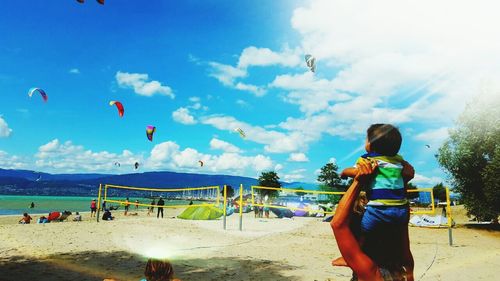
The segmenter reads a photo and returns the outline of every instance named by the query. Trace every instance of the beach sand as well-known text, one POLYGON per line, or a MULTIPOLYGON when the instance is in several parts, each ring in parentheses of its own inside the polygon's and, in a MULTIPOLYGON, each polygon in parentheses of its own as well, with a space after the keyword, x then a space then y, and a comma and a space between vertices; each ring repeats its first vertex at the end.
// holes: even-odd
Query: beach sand
MULTIPOLYGON (((171 260, 178 278, 184 280, 350 280, 351 271, 347 268, 335 268, 330 265, 331 260, 340 255, 329 224, 322 222, 320 218, 268 219, 254 217, 253 213, 243 215, 243 231, 239 231, 239 217, 234 215, 227 217, 227 230, 223 230, 223 220, 209 221, 196 221, 182 220, 173 218, 183 210, 165 208, 165 218, 148 217, 143 210, 136 216, 123 216, 123 212, 114 211, 115 221, 91 221, 88 213, 82 213, 84 221, 41 224, 17 225, 20 216, 0 216, 0 281, 17 280, 102 280, 107 277, 119 280, 141 280, 147 256, 167 255, 171 260)), ((448 245, 448 229, 434 229, 410 227, 411 245, 415 260, 415 280, 468 280, 497 280, 500 266, 500 232, 459 227, 453 230, 453 246, 448 245)))

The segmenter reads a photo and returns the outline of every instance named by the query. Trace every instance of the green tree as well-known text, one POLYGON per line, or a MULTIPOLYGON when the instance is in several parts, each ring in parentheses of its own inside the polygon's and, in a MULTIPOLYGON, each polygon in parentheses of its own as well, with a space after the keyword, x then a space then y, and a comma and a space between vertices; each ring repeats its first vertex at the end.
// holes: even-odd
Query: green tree
POLYGON ((338 173, 338 166, 332 163, 328 163, 322 167, 320 173, 317 178, 318 181, 322 183, 326 186, 333 188, 337 188, 341 186, 342 181, 338 173))
POLYGON ((441 202, 446 201, 446 189, 443 184, 444 183, 439 183, 433 187, 433 197, 441 202))
MULTIPOLYGON (((303 196, 307 194, 306 192, 305 192, 298 191, 294 193, 298 196, 303 196)), ((304 190, 304 188, 302 187, 299 187, 295 189, 299 190, 304 190)))
MULTIPOLYGON (((233 198, 235 192, 233 187, 229 185, 226 185, 227 193, 227 198, 233 198)), ((224 196, 224 189, 221 189, 221 196, 224 196)))
POLYGON ((437 156, 437 160, 447 173, 454 191, 459 193, 468 213, 482 219, 497 219, 500 213, 500 182, 498 178, 500 174, 500 99, 494 96, 489 99, 484 95, 480 95, 474 102, 469 104, 457 120, 455 128, 449 131, 449 137, 439 149, 437 156))
MULTIPOLYGON (((318 182, 324 183, 319 186, 320 191, 346 191, 346 186, 342 184, 342 181, 338 173, 338 166, 332 163, 328 163, 322 167, 320 173, 317 178, 318 182)), ((341 199, 341 195, 327 195, 327 202, 331 202, 335 204, 341 199)), ((320 200, 323 201, 325 200, 320 200)))
MULTIPOLYGON (((270 172, 262 172, 261 176, 259 176, 258 180, 260 186, 269 187, 281 188, 281 184, 279 181, 279 177, 276 172, 272 171, 268 171, 270 172)), ((279 191, 275 190, 263 189, 258 189, 260 196, 264 196, 267 195, 270 197, 278 197, 279 195, 279 191)))

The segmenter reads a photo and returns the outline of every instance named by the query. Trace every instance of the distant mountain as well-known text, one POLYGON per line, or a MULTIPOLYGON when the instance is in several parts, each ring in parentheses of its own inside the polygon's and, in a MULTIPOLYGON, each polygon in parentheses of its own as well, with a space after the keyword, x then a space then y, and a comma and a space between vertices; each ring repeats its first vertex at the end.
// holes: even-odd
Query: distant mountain
MULTIPOLYGON (((0 194, 9 195, 41 195, 64 196, 96 196, 100 184, 108 184, 140 187, 161 188, 172 188, 231 185, 236 191, 242 183, 246 191, 253 185, 258 185, 258 180, 253 178, 227 175, 213 175, 188 173, 164 172, 149 172, 117 175, 103 174, 51 174, 25 170, 12 170, 0 169, 0 194)), ((296 188, 301 187, 305 189, 317 189, 317 184, 295 182, 291 183, 282 182, 283 188, 296 188)))

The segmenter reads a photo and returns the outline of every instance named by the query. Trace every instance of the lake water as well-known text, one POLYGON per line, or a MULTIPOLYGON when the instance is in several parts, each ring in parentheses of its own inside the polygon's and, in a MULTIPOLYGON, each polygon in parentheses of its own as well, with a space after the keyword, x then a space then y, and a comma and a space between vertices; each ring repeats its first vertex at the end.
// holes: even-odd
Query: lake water
MULTIPOLYGON (((0 215, 19 215, 25 212, 32 214, 47 214, 53 211, 62 211, 67 210, 73 212, 90 211, 90 201, 96 197, 83 197, 61 196, 29 196, 7 195, 0 195, 0 215), (34 202, 35 208, 31 209, 30 206, 31 202, 34 202)), ((142 198, 130 198, 131 206, 131 210, 133 210, 133 202, 137 199, 141 203, 149 204, 152 199, 142 198)), ((188 201, 180 200, 171 201, 166 200, 165 205, 183 205, 188 204, 188 201)), ((113 198, 113 200, 125 200, 125 198, 113 198)), ((116 202, 111 204, 114 205, 118 205, 116 202)), ((197 200, 193 203, 197 204, 197 200)), ((119 209, 123 210, 123 207, 119 209)), ((147 207, 141 207, 142 209, 147 207)))

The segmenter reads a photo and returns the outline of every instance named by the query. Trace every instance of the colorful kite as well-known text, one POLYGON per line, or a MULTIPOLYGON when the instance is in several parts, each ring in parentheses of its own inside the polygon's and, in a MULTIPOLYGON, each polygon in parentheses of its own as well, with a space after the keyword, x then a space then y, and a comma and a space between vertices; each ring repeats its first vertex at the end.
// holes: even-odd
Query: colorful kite
POLYGON ((305 56, 305 60, 307 65, 312 72, 315 73, 316 67, 315 57, 309 54, 308 54, 306 55, 305 56))
POLYGON ((111 106, 115 105, 117 107, 118 111, 120 117, 123 117, 124 113, 124 108, 121 102, 117 101, 110 101, 109 104, 111 106))
POLYGON ((240 128, 236 128, 235 131, 239 133, 242 138, 245 138, 246 136, 245 132, 240 128))
POLYGON ((146 132, 148 140, 151 141, 153 140, 153 135, 155 132, 156 128, 154 126, 150 125, 149 124, 146 128, 146 132))
MULTIPOLYGON (((98 3, 102 5, 104 5, 104 0, 97 0, 98 3)), ((77 0, 77 2, 82 3, 84 3, 85 0, 77 0)))
POLYGON ((44 90, 39 88, 31 88, 28 93, 29 97, 31 98, 34 93, 35 91, 36 93, 36 91, 40 93, 44 101, 47 102, 48 98, 48 97, 44 90))

